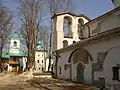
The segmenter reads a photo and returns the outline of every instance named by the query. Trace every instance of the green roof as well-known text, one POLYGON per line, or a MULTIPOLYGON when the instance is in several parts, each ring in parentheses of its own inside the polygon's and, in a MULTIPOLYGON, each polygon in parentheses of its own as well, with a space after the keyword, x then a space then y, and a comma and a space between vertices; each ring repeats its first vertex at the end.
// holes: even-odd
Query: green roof
POLYGON ((37 41, 37 46, 42 46, 43 45, 41 41, 39 41, 38 43, 37 41))
POLYGON ((2 54, 2 58, 9 58, 10 56, 9 57, 9 52, 3 52, 2 54))
POLYGON ((27 56, 27 54, 23 53, 15 53, 3 52, 2 54, 2 58, 10 58, 10 56, 16 56, 20 57, 27 56))
POLYGON ((22 57, 23 56, 27 56, 27 54, 23 53, 10 53, 10 56, 17 56, 22 57))
POLYGON ((11 38, 20 38, 20 35, 18 34, 13 34, 12 33, 11 38))

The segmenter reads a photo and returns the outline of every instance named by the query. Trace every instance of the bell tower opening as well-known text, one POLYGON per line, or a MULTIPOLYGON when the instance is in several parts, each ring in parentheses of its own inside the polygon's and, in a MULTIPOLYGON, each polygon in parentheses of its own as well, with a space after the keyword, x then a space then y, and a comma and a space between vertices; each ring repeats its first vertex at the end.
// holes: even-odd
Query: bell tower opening
POLYGON ((70 38, 68 37, 73 37, 72 34, 72 21, 71 17, 65 16, 64 19, 63 27, 64 37, 68 38, 66 37, 70 38))

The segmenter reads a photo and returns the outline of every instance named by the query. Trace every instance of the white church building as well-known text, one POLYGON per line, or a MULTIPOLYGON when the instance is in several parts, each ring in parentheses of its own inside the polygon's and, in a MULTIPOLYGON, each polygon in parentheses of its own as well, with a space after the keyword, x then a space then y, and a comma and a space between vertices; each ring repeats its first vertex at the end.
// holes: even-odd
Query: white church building
POLYGON ((35 72, 41 72, 41 73, 48 70, 49 59, 48 58, 48 50, 45 50, 43 46, 43 44, 40 40, 37 44, 37 48, 35 54, 35 72))
POLYGON ((53 56, 54 60, 53 67, 53 71, 57 78, 74 81, 79 83, 92 84, 102 86, 116 84, 120 84, 120 6, 118 6, 117 7, 118 3, 116 8, 92 20, 91 20, 84 15, 76 15, 68 12, 66 13, 59 13, 55 14, 52 18, 54 23, 53 28, 54 26, 53 41, 53 56))

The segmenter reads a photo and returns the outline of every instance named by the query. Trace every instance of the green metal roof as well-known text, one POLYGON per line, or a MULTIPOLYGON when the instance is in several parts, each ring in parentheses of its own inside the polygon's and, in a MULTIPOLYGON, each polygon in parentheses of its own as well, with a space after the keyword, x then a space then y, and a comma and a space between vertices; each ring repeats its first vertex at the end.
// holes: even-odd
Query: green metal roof
POLYGON ((37 46, 42 46, 43 45, 41 41, 39 41, 38 43, 37 41, 37 46))
POLYGON ((9 52, 3 52, 2 54, 2 58, 9 58, 10 56, 9 57, 9 52))
POLYGON ((10 58, 10 56, 19 56, 17 57, 27 56, 27 54, 23 53, 15 53, 3 52, 2 54, 2 58, 10 58))
POLYGON ((27 54, 23 53, 10 53, 10 56, 19 56, 17 57, 27 56, 27 54))
POLYGON ((20 35, 18 34, 13 34, 12 33, 11 38, 20 38, 20 35))

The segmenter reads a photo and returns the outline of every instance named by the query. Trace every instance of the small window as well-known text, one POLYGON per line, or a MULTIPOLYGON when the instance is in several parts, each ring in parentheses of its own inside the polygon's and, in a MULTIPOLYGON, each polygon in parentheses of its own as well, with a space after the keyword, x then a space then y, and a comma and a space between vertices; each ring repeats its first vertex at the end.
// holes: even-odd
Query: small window
POLYGON ((15 41, 14 40, 13 44, 16 48, 17 45, 17 42, 15 41))
POLYGON ((40 54, 37 55, 40 56, 40 54))
POLYGON ((37 63, 39 63, 39 60, 37 60, 37 63))
POLYGON ((43 59, 42 62, 43 64, 43 59))
POLYGON ((59 67, 59 74, 61 74, 61 67, 59 67))
POLYGON ((73 41, 73 44, 77 42, 75 41, 73 41))
POLYGON ((40 71, 40 66, 39 69, 40 71))
POLYGON ((44 70, 43 66, 42 68, 42 72, 44 70))
POLYGON ((119 80, 119 67, 112 67, 113 73, 113 80, 119 80))

